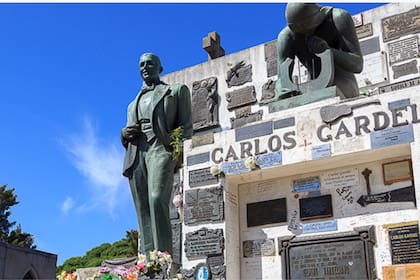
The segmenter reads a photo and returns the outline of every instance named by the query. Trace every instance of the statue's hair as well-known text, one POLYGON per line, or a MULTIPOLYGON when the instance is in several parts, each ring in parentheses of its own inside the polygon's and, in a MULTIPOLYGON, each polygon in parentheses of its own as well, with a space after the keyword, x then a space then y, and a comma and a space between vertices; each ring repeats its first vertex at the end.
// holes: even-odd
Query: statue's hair
POLYGON ((160 74, 163 70, 163 69, 160 59, 156 54, 152 53, 148 52, 150 53, 144 53, 140 56, 139 61, 139 66, 140 64, 140 63, 143 57, 148 56, 152 57, 153 60, 159 64, 161 69, 160 70, 160 74))

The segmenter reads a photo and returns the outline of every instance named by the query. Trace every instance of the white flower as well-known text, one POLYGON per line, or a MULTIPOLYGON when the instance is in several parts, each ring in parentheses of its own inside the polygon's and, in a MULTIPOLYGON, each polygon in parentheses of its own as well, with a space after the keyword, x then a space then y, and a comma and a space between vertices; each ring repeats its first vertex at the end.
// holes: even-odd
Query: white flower
POLYGON ((247 158, 245 162, 245 165, 248 169, 253 170, 257 168, 258 166, 256 159, 256 157, 255 156, 251 156, 247 158))
POLYGON ((156 250, 152 251, 150 251, 150 260, 152 261, 156 260, 158 255, 158 251, 156 250))
POLYGON ((180 208, 183 207, 183 200, 182 193, 181 195, 180 193, 175 195, 172 202, 173 202, 173 204, 176 208, 180 208))
POLYGON ((210 169, 210 173, 214 176, 216 176, 220 174, 221 173, 221 169, 220 169, 219 165, 213 165, 210 169))

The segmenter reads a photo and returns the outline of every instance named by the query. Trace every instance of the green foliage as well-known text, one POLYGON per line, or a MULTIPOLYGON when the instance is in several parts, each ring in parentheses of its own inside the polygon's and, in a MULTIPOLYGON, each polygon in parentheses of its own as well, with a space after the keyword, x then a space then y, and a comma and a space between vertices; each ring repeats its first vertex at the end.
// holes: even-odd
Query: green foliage
POLYGON ((109 243, 104 243, 87 251, 85 255, 81 257, 79 256, 70 258, 63 263, 62 265, 57 267, 57 273, 61 273, 64 269, 67 272, 74 272, 77 268, 97 267, 101 265, 102 261, 111 259, 129 257, 137 255, 137 248, 133 253, 132 242, 131 237, 138 236, 138 232, 135 230, 131 230, 126 232, 126 237, 122 239, 111 244, 109 243))
POLYGON ((171 131, 170 136, 170 145, 172 148, 172 158, 180 164, 182 163, 183 157, 183 140, 182 138, 183 128, 184 127, 180 126, 171 131))
POLYGON ((0 186, 0 241, 19 246, 24 247, 35 249, 34 240, 33 236, 29 233, 23 232, 20 223, 14 230, 13 228, 16 223, 8 220, 12 212, 10 210, 11 207, 19 203, 17 200, 17 195, 13 193, 15 189, 13 188, 6 190, 7 184, 3 184, 5 185, 0 186))

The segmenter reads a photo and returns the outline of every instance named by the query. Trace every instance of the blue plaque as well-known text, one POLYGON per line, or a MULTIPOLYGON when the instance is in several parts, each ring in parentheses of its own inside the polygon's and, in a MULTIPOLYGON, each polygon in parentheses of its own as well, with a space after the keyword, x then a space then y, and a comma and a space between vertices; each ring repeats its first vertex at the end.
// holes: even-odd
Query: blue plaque
POLYGON ((245 160, 237 160, 239 161, 227 162, 222 163, 221 168, 221 169, 225 175, 230 175, 243 173, 251 171, 246 167, 245 162, 245 160))
POLYGON ((330 221, 326 221, 310 223, 302 224, 302 233, 313 233, 329 231, 336 231, 337 229, 337 222, 336 220, 332 220, 330 221))
POLYGON ((315 177, 311 177, 299 179, 293 181, 293 192, 301 192, 316 191, 320 190, 320 180, 318 176, 313 176, 315 177))
POLYGON ((388 109, 391 110, 393 109, 402 107, 410 105, 410 100, 408 97, 407 99, 403 99, 391 102, 388 103, 388 109))
POLYGON ((209 152, 204 152, 206 153, 195 154, 197 155, 192 155, 187 157, 187 166, 189 166, 202 163, 207 162, 210 160, 209 152))
POLYGON ((392 127, 382 130, 376 131, 372 131, 370 135, 371 144, 371 148, 379 148, 388 146, 393 145, 406 143, 413 142, 414 140, 413 128, 412 124, 402 126, 398 127, 392 127))
POLYGON ((324 144, 318 146, 312 147, 312 159, 316 159, 320 158, 327 157, 331 156, 331 145, 329 144, 324 144))
POLYGON ((209 270, 207 266, 208 265, 200 265, 196 268, 195 279, 198 280, 208 280, 209 278, 209 270))
POLYGON ((283 119, 275 121, 274 122, 274 129, 278 129, 293 126, 295 126, 295 119, 294 117, 291 117, 283 119))
POLYGON ((271 134, 273 133, 273 126, 272 121, 268 121, 268 122, 261 123, 244 127, 238 128, 235 131, 235 137, 237 142, 240 141, 244 140, 258 137, 271 134))
POLYGON ((277 166, 282 164, 282 155, 281 151, 277 152, 271 153, 260 155, 259 154, 256 158, 256 161, 259 167, 263 169, 266 168, 274 166, 277 166))

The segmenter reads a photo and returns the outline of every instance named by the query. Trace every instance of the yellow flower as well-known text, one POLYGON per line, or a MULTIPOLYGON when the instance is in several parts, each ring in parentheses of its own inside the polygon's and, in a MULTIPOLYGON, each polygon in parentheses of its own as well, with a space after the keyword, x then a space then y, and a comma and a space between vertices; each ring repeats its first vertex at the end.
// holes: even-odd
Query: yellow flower
POLYGON ((155 260, 156 260, 158 255, 158 251, 156 250, 152 251, 150 253, 150 260, 154 261, 155 260))

